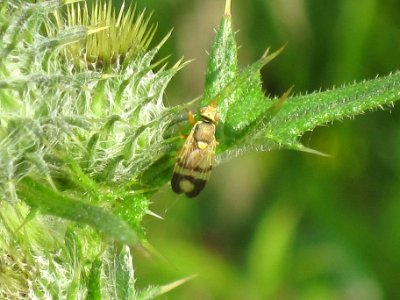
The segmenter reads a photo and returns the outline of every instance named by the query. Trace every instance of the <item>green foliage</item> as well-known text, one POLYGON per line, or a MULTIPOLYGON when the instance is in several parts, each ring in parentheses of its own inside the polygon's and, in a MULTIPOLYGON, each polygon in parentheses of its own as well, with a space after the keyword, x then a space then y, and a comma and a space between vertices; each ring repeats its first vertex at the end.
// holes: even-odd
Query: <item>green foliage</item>
MULTIPOLYGON (((163 41, 155 48, 147 49, 155 28, 149 25, 143 13, 132 25, 138 34, 133 34, 128 24, 133 18, 133 10, 129 9, 125 18, 120 14, 117 20, 111 11, 110 3, 102 6, 108 19, 104 21, 108 27, 90 28, 80 22, 88 19, 87 7, 79 4, 68 4, 69 23, 60 19, 63 1, 49 1, 33 3, 21 1, 1 3, 1 49, 2 57, 0 65, 1 121, 0 178, 3 233, 6 241, 16 240, 15 247, 24 242, 27 246, 19 251, 2 246, 1 259, 6 266, 29 260, 37 262, 17 270, 11 268, 3 275, 10 279, 22 272, 43 272, 43 276, 29 284, 33 277, 21 277, 12 285, 5 279, 0 286, 1 295, 49 295, 53 297, 64 295, 72 299, 85 296, 97 298, 100 292, 103 296, 117 284, 117 299, 133 298, 133 273, 129 247, 112 247, 112 243, 134 245, 145 238, 141 223, 143 216, 151 213, 148 207, 150 197, 156 189, 139 182, 140 175, 158 158, 149 149, 162 153, 168 145, 159 134, 166 128, 175 116, 175 110, 163 107, 162 98, 165 87, 171 78, 182 66, 179 62, 170 68, 163 67, 154 73, 154 57, 163 41), (93 54, 93 40, 99 47, 106 43, 103 32, 114 33, 121 38, 121 31, 130 33, 119 50, 129 49, 125 56, 118 54, 118 59, 110 58, 107 66, 102 56, 93 54), (56 218, 64 226, 41 236, 19 236, 29 227, 44 231, 48 220, 56 218), (47 244, 52 239, 61 252, 49 252, 47 244), (120 260, 121 264, 114 266, 110 262, 120 260), (15 208, 16 215, 5 213, 15 208), (74 8, 79 17, 73 19, 74 8), (81 52, 72 52, 78 45, 81 52), (56 268, 45 268, 53 263, 56 268), (65 229, 74 234, 67 236, 65 229), (71 251, 79 245, 79 251, 71 251), (109 276, 100 275, 107 271, 109 276)), ((96 14, 100 14, 100 7, 95 7, 96 14)))
POLYGON ((400 91, 399 73, 392 74, 384 77, 345 86, 328 91, 297 96, 288 97, 288 92, 279 99, 270 99, 263 94, 260 77, 258 73, 262 67, 277 56, 283 50, 281 49, 269 55, 267 51, 260 60, 240 72, 237 71, 236 48, 230 13, 223 17, 217 33, 210 56, 206 77, 204 104, 215 98, 220 108, 220 129, 218 133, 220 143, 219 152, 240 153, 253 150, 264 151, 279 148, 287 148, 318 153, 312 149, 308 149, 299 143, 299 138, 306 132, 335 120, 340 120, 360 114, 366 111, 388 105, 399 99, 400 91))
MULTIPOLYGON (((41 213, 56 216, 68 220, 74 221, 92 226, 100 232, 113 238, 119 242, 130 245, 137 243, 138 238, 132 228, 138 229, 132 225, 137 225, 133 222, 131 227, 121 218, 119 218, 99 207, 85 203, 75 199, 64 196, 62 193, 58 193, 35 181, 29 177, 25 177, 19 182, 18 189, 18 194, 19 198, 29 205, 32 209, 39 208, 41 213)), ((136 215, 140 215, 138 212, 136 215)))
MULTIPOLYGON (((204 97, 182 106, 164 107, 163 94, 169 81, 183 65, 180 61, 170 68, 165 65, 155 71, 162 61, 154 63, 154 58, 165 39, 152 49, 148 47, 156 29, 143 13, 134 21, 135 9, 129 8, 124 16, 122 8, 117 17, 109 4, 96 4, 90 14, 86 5, 67 4, 67 16, 64 24, 62 0, 31 3, 16 0, 0 4, 0 98, 0 178, 1 234, 0 262, 6 267, 0 282, 0 296, 21 295, 95 299, 149 299, 168 291, 186 280, 159 287, 150 287, 142 291, 136 291, 131 247, 139 243, 148 246, 141 223, 144 216, 151 213, 149 206, 151 196, 168 181, 174 161, 174 153, 179 147, 175 125, 182 120, 180 115, 188 105, 199 102, 204 106, 214 99, 218 103, 220 119, 217 135, 219 158, 233 157, 246 151, 284 148, 311 151, 300 144, 299 137, 316 127, 392 103, 400 98, 399 73, 327 91, 301 96, 291 96, 289 91, 277 100, 265 96, 261 88, 260 69, 277 56, 282 50, 264 54, 259 61, 240 71, 237 64, 237 49, 229 8, 223 17, 210 53, 204 97), (42 274, 31 284, 35 274, 42 274), (121 45, 114 41, 123 39, 121 45)), ((259 229, 259 242, 251 246, 254 256, 247 261, 252 282, 261 282, 263 278, 275 275, 278 282, 285 252, 297 222, 297 215, 279 207, 275 216, 267 214, 259 229), (279 228, 276 218, 288 220, 281 228, 282 237, 262 239, 262 232, 279 228), (266 253, 272 258, 267 265, 259 264, 257 259, 266 253), (265 275, 265 269, 276 271, 265 275)), ((266 296, 274 295, 277 284, 261 292, 266 296)))

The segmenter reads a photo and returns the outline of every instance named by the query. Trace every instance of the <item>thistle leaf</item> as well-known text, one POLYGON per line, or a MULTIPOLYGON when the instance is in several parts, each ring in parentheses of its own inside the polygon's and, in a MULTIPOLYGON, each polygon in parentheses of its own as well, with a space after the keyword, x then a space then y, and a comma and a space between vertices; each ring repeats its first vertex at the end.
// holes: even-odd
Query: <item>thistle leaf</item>
POLYGON ((339 88, 307 95, 291 96, 287 93, 278 99, 271 99, 265 96, 262 87, 259 70, 263 67, 280 53, 284 47, 269 55, 267 51, 259 61, 238 72, 237 59, 237 50, 232 23, 232 18, 229 13, 230 1, 227 1, 226 11, 217 30, 215 39, 211 49, 206 77, 205 93, 202 102, 204 106, 212 100, 216 101, 219 106, 220 122, 217 131, 217 138, 220 142, 217 150, 221 159, 226 159, 244 152, 253 151, 266 151, 282 147, 317 154, 322 154, 315 150, 304 147, 299 141, 300 137, 306 132, 333 121, 353 117, 366 111, 381 108, 385 105, 391 105, 400 98, 399 72, 387 76, 349 85, 339 88))
POLYGON ((92 226, 104 234, 115 239, 124 244, 133 245, 138 242, 138 238, 135 232, 122 220, 103 209, 66 196, 49 188, 30 178, 26 177, 20 181, 17 192, 20 198, 33 208, 37 208, 42 213, 56 216, 83 224, 92 226))

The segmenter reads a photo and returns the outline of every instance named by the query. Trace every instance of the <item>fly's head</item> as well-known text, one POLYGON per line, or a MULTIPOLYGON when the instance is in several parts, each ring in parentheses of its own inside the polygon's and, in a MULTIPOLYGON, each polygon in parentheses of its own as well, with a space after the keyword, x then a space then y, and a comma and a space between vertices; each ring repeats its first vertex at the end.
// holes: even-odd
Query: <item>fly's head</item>
POLYGON ((200 115, 204 120, 212 123, 216 125, 218 124, 218 119, 217 106, 215 101, 214 101, 209 104, 209 105, 205 107, 200 110, 200 115))

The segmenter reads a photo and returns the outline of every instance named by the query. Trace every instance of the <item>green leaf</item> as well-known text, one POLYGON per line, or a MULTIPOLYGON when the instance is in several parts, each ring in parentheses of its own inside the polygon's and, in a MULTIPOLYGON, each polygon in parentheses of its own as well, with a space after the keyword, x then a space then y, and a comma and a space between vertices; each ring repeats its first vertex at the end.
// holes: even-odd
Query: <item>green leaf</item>
POLYGON ((297 96, 290 98, 285 102, 280 111, 276 116, 266 127, 264 137, 272 140, 283 146, 290 148, 296 148, 298 144, 298 137, 317 126, 326 124, 335 120, 339 120, 357 115, 369 110, 380 108, 384 105, 392 105, 393 102, 400 99, 400 71, 387 76, 366 81, 327 91, 301 96, 297 96))
POLYGON ((230 1, 227 1, 226 9, 225 13, 217 30, 210 54, 206 75, 205 87, 205 91, 202 104, 207 105, 212 98, 218 105, 218 112, 220 121, 217 134, 218 138, 223 142, 219 148, 220 152, 224 151, 240 141, 248 130, 248 127, 265 111, 274 103, 265 99, 261 86, 261 82, 259 70, 278 55, 284 49, 282 48, 268 56, 268 51, 263 55, 261 59, 245 69, 238 74, 237 49, 230 11, 230 1))
POLYGON ((18 188, 18 196, 29 205, 34 208, 38 208, 41 213, 48 214, 56 216, 83 224, 91 226, 100 232, 122 243, 133 245, 138 241, 136 233, 121 219, 102 208, 85 203, 67 196, 63 193, 57 192, 40 183, 29 177, 26 177, 20 181, 18 188))
POLYGON ((198 275, 193 275, 175 281, 165 285, 161 286, 153 286, 146 289, 137 294, 136 299, 137 300, 149 300, 159 296, 163 295, 176 288, 182 285, 196 277, 198 275))
POLYGON ((101 275, 102 263, 100 259, 95 259, 92 263, 87 286, 88 290, 86 298, 86 300, 100 300, 102 299, 101 294, 101 281, 100 279, 101 275))
POLYGON ((116 269, 114 273, 116 278, 115 279, 115 290, 116 288, 117 299, 126 300, 133 299, 135 294, 134 285, 134 271, 133 267, 132 258, 129 248, 125 246, 119 251, 114 251, 114 260, 116 269))
POLYGON ((235 96, 235 101, 232 102, 229 108, 225 123, 222 123, 223 129, 222 135, 224 144, 221 150, 228 149, 235 145, 239 145, 255 126, 257 124, 268 122, 273 118, 280 108, 282 100, 285 100, 288 95, 286 95, 279 101, 275 103, 265 98, 261 88, 261 81, 259 73, 260 69, 280 54, 284 48, 282 47, 268 56, 268 49, 265 54, 258 61, 246 68, 232 81, 226 86, 216 98, 218 104, 218 99, 236 89, 235 96), (250 99, 251 103, 247 103, 250 99))
MULTIPOLYGON (((201 103, 206 106, 215 96, 237 76, 237 48, 232 25, 232 19, 230 14, 225 14, 222 19, 216 33, 216 36, 211 49, 206 73, 204 99, 201 103)), ((218 111, 221 120, 224 120, 230 104, 235 100, 233 95, 226 96, 222 102, 218 103, 219 108, 218 111)))
POLYGON ((202 104, 207 105, 212 98, 218 104, 220 120, 216 135, 219 142, 217 150, 222 156, 229 157, 232 153, 236 155, 241 152, 252 151, 266 151, 277 148, 286 148, 310 152, 316 154, 322 154, 317 151, 305 147, 299 142, 299 138, 306 132, 332 121, 351 117, 373 109, 380 108, 384 105, 389 105, 400 98, 400 76, 398 72, 387 76, 345 86, 340 88, 312 94, 289 97, 289 91, 276 101, 265 97, 262 87, 259 70, 273 59, 282 51, 284 47, 269 55, 267 51, 260 60, 239 72, 237 65, 237 49, 230 14, 226 12, 217 31, 210 55, 206 78, 206 86, 202 104))

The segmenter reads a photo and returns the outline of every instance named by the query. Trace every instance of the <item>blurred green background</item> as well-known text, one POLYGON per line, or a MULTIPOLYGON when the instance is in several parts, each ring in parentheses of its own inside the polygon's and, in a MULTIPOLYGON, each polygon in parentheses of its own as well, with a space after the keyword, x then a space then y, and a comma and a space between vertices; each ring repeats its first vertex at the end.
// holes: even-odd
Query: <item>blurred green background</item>
MULTIPOLYGON (((400 299, 400 146, 399 105, 318 128, 301 139, 304 145, 332 155, 328 158, 304 153, 284 150, 246 155, 216 168, 205 191, 193 201, 174 194, 167 185, 153 199, 152 210, 162 216, 164 220, 147 217, 144 222, 149 240, 165 259, 148 258, 140 252, 134 257, 138 287, 150 284, 164 284, 192 274, 198 274, 196 278, 168 294, 164 299, 400 299)), ((279 95, 294 84, 296 93, 305 93, 388 74, 399 69, 400 31, 400 2, 396 0, 261 0, 233 1, 233 18, 239 46, 239 63, 243 68, 260 57, 266 48, 276 49, 288 42, 285 51, 262 71, 266 94, 279 95)), ((173 33, 159 57, 171 54, 171 63, 183 56, 194 61, 182 70, 169 87, 165 103, 169 105, 190 100, 202 93, 209 48, 224 8, 224 0, 141 0, 133 2, 154 12, 153 19, 159 24, 158 41, 173 27, 173 33)))

